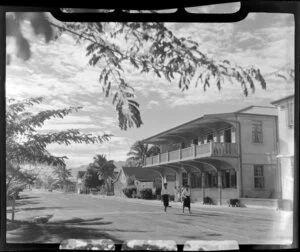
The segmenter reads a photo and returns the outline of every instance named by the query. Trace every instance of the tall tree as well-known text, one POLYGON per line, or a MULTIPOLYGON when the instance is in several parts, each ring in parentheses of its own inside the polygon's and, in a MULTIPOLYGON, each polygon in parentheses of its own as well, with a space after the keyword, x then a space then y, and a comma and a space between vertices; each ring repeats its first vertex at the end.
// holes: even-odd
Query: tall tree
MULTIPOLYGON (((223 83, 228 79, 235 80, 241 84, 242 91, 246 97, 250 90, 254 93, 256 82, 265 90, 266 82, 259 68, 253 66, 247 67, 230 62, 226 59, 214 59, 209 57, 201 51, 200 45, 192 39, 177 36, 161 22, 149 23, 142 22, 102 23, 95 22, 83 23, 54 23, 48 20, 44 13, 11 13, 7 17, 7 35, 15 37, 17 42, 19 56, 27 60, 30 56, 30 45, 20 30, 20 24, 26 20, 31 23, 36 33, 42 33, 47 41, 54 37, 66 32, 73 35, 77 42, 87 42, 86 53, 90 66, 99 67, 99 81, 106 97, 111 97, 113 105, 117 111, 119 122, 119 127, 124 130, 134 126, 139 127, 143 124, 139 109, 139 104, 135 99, 134 89, 125 76, 129 74, 126 70, 128 65, 140 72, 152 74, 160 78, 164 78, 170 82, 177 82, 179 89, 183 91, 188 90, 194 83, 196 87, 201 83, 204 91, 212 85, 216 85, 220 91, 223 83)), ((291 70, 287 76, 293 78, 295 72, 291 70)), ((72 8, 65 11, 72 12, 72 8)))
POLYGON ((6 161, 7 173, 6 182, 7 196, 14 195, 20 190, 20 186, 24 188, 24 184, 32 183, 34 177, 27 172, 26 166, 30 165, 34 166, 40 164, 52 166, 66 167, 65 162, 66 156, 55 156, 48 152, 47 147, 50 144, 54 143, 62 145, 69 145, 72 143, 101 143, 110 139, 110 135, 96 136, 80 133, 77 129, 72 129, 64 131, 43 133, 39 133, 37 129, 43 126, 45 121, 55 118, 62 118, 71 113, 82 108, 79 107, 71 107, 66 109, 52 110, 47 110, 36 113, 29 112, 29 108, 35 105, 40 104, 44 99, 41 97, 22 100, 8 99, 6 114, 6 161))
POLYGON ((87 168, 85 173, 83 177, 83 181, 85 188, 97 188, 103 185, 103 181, 99 179, 98 171, 93 168, 92 165, 89 165, 87 168))
POLYGON ((64 166, 58 166, 54 168, 54 172, 53 172, 56 176, 57 177, 56 182, 56 184, 61 188, 59 189, 63 190, 64 186, 68 186, 66 185, 71 182, 69 178, 72 176, 71 171, 71 169, 68 169, 64 166))
POLYGON ((97 172, 100 181, 101 179, 105 185, 106 189, 106 190, 110 189, 111 182, 114 177, 114 169, 116 168, 114 164, 113 160, 107 160, 106 156, 104 155, 97 155, 92 159, 94 159, 93 163, 89 165, 89 167, 97 172))
POLYGON ((154 145, 152 146, 147 145, 149 144, 145 144, 141 141, 137 141, 131 146, 130 150, 127 154, 127 156, 131 156, 126 160, 127 165, 132 166, 139 166, 137 167, 144 165, 145 159, 147 157, 156 155, 160 153, 160 148, 157 146, 154 145))

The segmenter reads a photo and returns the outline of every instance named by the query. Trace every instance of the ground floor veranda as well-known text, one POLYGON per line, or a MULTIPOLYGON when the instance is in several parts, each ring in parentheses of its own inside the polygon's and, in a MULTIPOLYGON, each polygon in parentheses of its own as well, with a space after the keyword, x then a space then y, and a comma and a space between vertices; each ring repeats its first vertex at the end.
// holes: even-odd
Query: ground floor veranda
POLYGON ((239 158, 223 158, 218 159, 206 158, 205 159, 176 162, 169 164, 162 164, 151 167, 147 167, 146 169, 150 169, 155 171, 162 177, 162 183, 168 182, 168 191, 170 195, 174 195, 175 199, 177 199, 181 189, 185 185, 189 185, 191 189, 191 202, 203 202, 205 197, 209 197, 212 201, 213 204, 227 204, 228 200, 237 198, 241 196, 240 162, 239 158))

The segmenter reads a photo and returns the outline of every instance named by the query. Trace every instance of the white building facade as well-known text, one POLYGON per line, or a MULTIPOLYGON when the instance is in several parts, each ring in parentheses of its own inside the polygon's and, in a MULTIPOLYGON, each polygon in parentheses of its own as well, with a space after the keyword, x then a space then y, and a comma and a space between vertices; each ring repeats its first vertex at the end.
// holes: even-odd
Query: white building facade
POLYGON ((280 177, 276 157, 278 153, 277 144, 278 137, 277 130, 277 112, 275 107, 264 107, 253 106, 231 113, 205 115, 197 119, 143 140, 144 143, 159 145, 161 151, 159 155, 147 158, 144 167, 152 169, 161 174, 163 181, 168 182, 168 188, 179 187, 188 184, 191 188, 191 201, 203 202, 205 197, 211 198, 215 204, 227 204, 229 199, 246 197, 251 198, 278 198, 281 192, 280 183, 280 177))
POLYGON ((278 111, 278 126, 279 138, 278 147, 279 151, 277 156, 281 174, 282 199, 287 200, 293 201, 294 183, 294 144, 295 140, 294 135, 294 95, 291 95, 275 101, 271 103, 276 106, 278 111))

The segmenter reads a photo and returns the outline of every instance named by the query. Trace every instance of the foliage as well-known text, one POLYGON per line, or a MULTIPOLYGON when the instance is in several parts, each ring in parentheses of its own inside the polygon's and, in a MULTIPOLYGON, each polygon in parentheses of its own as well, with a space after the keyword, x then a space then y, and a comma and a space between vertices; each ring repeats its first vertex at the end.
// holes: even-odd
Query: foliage
POLYGON ((105 155, 96 155, 94 158, 94 162, 90 164, 89 164, 84 181, 85 181, 85 186, 88 187, 93 187, 100 186, 104 184, 107 190, 111 189, 112 179, 113 181, 114 175, 114 169, 116 168, 113 162, 113 160, 107 160, 105 155), (97 185, 95 186, 89 186, 91 185, 97 185))
POLYGON ((77 179, 82 179, 84 177, 85 173, 85 171, 78 171, 77 175, 77 179))
MULTIPOLYGON (((246 97, 250 90, 255 91, 255 83, 259 83, 264 90, 266 86, 266 82, 259 68, 253 66, 247 67, 234 64, 225 59, 214 59, 210 58, 202 52, 199 44, 192 39, 177 36, 161 22, 149 23, 144 22, 102 23, 93 22, 85 23, 72 22, 58 24, 54 24, 47 19, 44 13, 20 13, 7 16, 7 35, 15 37, 19 46, 18 55, 25 60, 30 57, 29 43, 20 32, 20 23, 25 20, 29 20, 36 33, 42 33, 48 42, 53 36, 53 27, 58 29, 56 36, 66 32, 70 33, 76 38, 78 43, 83 42, 89 43, 86 49, 86 54, 89 59, 89 65, 99 68, 99 81, 106 97, 111 97, 118 115, 119 127, 124 130, 134 126, 139 127, 143 124, 139 109, 139 104, 135 99, 134 89, 126 79, 128 73, 125 69, 128 65, 142 73, 150 73, 158 77, 163 78, 170 82, 176 81, 180 90, 184 91, 189 89, 192 84, 196 87, 201 83, 204 91, 212 85, 216 85, 220 91, 225 80, 234 80, 241 84, 242 91, 246 97), (123 41, 118 43, 115 41, 123 41)), ((73 12, 72 8, 65 11, 73 12)))
MULTIPOLYGON (((46 17, 44 13, 40 13, 36 12, 37 13, 21 12, 17 12, 13 13, 7 13, 6 18, 6 36, 10 36, 14 38, 16 42, 17 53, 17 57, 18 57, 24 60, 28 60, 31 55, 30 45, 27 39, 26 39, 21 31, 21 26, 23 21, 29 21, 36 35, 40 34, 44 36, 45 40, 47 43, 53 38, 54 34, 53 28, 46 17)), ((11 56, 9 54, 7 57, 7 64, 9 64, 11 56)))
POLYGON ((130 150, 127 154, 127 156, 130 156, 127 160, 126 162, 128 166, 130 165, 132 166, 139 167, 143 165, 144 165, 145 161, 146 156, 147 157, 156 155, 160 153, 160 150, 158 146, 154 146, 156 145, 150 147, 148 144, 145 144, 141 141, 137 141, 131 146, 130 150))
POLYGON ((203 204, 211 204, 209 205, 213 204, 213 200, 209 197, 204 197, 204 201, 203 204))
POLYGON ((152 199, 153 197, 152 193, 152 189, 150 188, 144 188, 140 190, 140 194, 142 199, 152 199))
POLYGON ((15 195, 18 199, 18 194, 25 189, 26 185, 32 185, 36 179, 36 175, 33 173, 29 171, 22 171, 20 166, 16 166, 7 161, 6 166, 6 193, 8 198, 10 199, 15 195))
POLYGON ((93 169, 92 167, 88 167, 85 173, 83 179, 85 188, 96 188, 103 185, 103 181, 99 180, 99 178, 97 170, 93 169))
POLYGON ((77 129, 72 129, 64 131, 44 133, 38 133, 37 128, 42 127, 45 121, 54 118, 62 118, 71 113, 82 108, 80 107, 71 107, 66 109, 50 110, 41 111, 35 114, 28 112, 28 107, 41 103, 44 98, 40 97, 19 101, 12 99, 8 99, 8 103, 6 114, 6 138, 7 158, 10 162, 19 164, 22 163, 29 163, 33 164, 42 163, 47 163, 48 165, 61 166, 65 166, 65 159, 68 157, 62 156, 64 157, 53 156, 47 151, 46 147, 52 143, 68 145, 72 143, 102 143, 110 138, 110 135, 97 136, 93 136, 89 134, 81 134, 77 129))
POLYGON ((55 182, 55 183, 61 190, 65 186, 71 182, 69 179, 72 175, 71 173, 71 169, 68 169, 64 166, 56 166, 58 167, 54 167, 54 171, 53 172, 56 176, 57 178, 55 182))
POLYGON ((55 183, 56 181, 56 179, 52 176, 46 176, 45 180, 43 182, 45 190, 46 189, 55 189, 57 187, 55 183))
POLYGON ((131 177, 127 177, 127 185, 130 186, 135 184, 135 176, 129 176, 131 177))
POLYGON ((18 190, 16 188, 22 187, 29 183, 33 183, 35 176, 33 173, 29 173, 24 170, 25 166, 35 166, 39 164, 61 167, 61 169, 65 169, 65 162, 66 156, 61 157, 51 155, 47 150, 47 146, 52 143, 68 145, 72 143, 101 143, 109 139, 111 135, 96 136, 81 133, 75 129, 57 132, 39 133, 37 129, 42 127, 45 121, 49 120, 52 118, 62 118, 71 113, 80 109, 80 107, 71 107, 66 109, 52 110, 46 110, 35 113, 30 112, 29 108, 35 105, 40 104, 43 100, 42 96, 23 100, 7 99, 6 118, 6 152, 7 174, 6 183, 7 193, 18 190))
POLYGON ((134 193, 136 196, 137 190, 137 188, 135 187, 127 187, 123 189, 123 193, 129 198, 132 198, 134 193))

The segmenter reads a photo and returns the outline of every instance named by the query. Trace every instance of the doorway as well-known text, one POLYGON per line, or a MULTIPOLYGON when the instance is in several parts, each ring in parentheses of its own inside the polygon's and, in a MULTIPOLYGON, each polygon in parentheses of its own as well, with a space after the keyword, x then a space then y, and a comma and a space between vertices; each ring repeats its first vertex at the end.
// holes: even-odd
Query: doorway
POLYGON ((231 143, 232 142, 231 135, 231 129, 230 128, 225 130, 224 131, 224 142, 227 143, 231 143))

